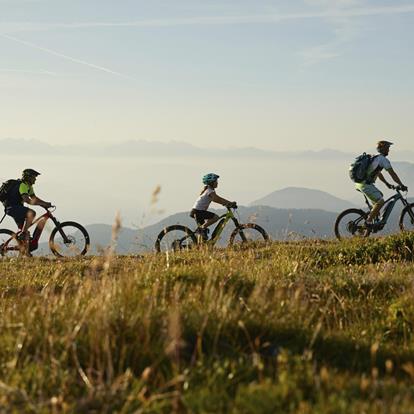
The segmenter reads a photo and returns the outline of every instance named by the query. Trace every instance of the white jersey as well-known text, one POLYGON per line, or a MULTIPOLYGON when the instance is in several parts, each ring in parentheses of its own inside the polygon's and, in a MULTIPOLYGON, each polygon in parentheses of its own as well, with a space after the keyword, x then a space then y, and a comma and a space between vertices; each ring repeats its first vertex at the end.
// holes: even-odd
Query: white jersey
POLYGON ((198 197, 193 207, 193 209, 198 210, 207 210, 209 207, 212 201, 211 196, 213 194, 215 194, 215 190, 213 188, 209 187, 198 197))
POLYGON ((392 168, 390 161, 383 155, 377 155, 369 166, 367 172, 370 179, 369 181, 373 183, 376 181, 378 175, 383 169, 388 170, 392 168))

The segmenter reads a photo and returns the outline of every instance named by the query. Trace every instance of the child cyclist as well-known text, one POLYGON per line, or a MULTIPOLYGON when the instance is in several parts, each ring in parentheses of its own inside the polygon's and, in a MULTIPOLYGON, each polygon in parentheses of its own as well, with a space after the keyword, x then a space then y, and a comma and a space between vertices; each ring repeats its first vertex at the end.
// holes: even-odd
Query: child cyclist
POLYGON ((211 202, 215 202, 224 206, 236 208, 238 203, 229 201, 217 195, 215 190, 218 185, 218 174, 210 173, 204 176, 202 180, 204 187, 193 207, 191 211, 190 216, 195 219, 198 225, 198 229, 196 231, 204 240, 208 240, 208 227, 218 221, 219 216, 212 212, 208 211, 211 202))

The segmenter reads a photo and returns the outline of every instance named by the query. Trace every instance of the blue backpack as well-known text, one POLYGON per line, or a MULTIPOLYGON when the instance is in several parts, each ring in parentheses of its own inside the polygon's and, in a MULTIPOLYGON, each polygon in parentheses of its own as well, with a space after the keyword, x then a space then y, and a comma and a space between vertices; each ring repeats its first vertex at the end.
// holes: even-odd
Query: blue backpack
POLYGON ((355 160, 350 166, 349 171, 349 175, 352 181, 356 183, 361 183, 369 179, 368 174, 368 169, 373 160, 377 156, 373 156, 364 152, 362 155, 358 156, 355 160))

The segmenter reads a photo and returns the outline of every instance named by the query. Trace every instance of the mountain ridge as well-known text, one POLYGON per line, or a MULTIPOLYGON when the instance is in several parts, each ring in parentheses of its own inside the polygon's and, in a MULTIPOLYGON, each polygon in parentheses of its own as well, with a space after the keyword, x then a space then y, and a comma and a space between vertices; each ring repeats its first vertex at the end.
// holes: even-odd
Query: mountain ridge
POLYGON ((302 206, 307 209, 319 209, 334 212, 339 212, 348 208, 354 208, 358 206, 348 201, 332 195, 330 193, 320 190, 307 188, 303 187, 291 186, 273 192, 261 198, 250 203, 249 206, 260 205, 264 205, 276 208, 300 208, 297 206, 302 206))
MULTIPOLYGON (((324 148, 317 150, 301 150, 281 151, 258 148, 253 146, 245 147, 210 148, 199 147, 184 141, 175 140, 165 141, 138 139, 131 139, 115 143, 102 143, 68 144, 52 145, 37 139, 15 138, 4 138, 0 140, 0 145, 4 154, 13 155, 31 155, 35 154, 69 156, 81 156, 88 157, 95 156, 104 157, 108 155, 121 157, 160 156, 191 156, 208 157, 213 155, 219 157, 226 157, 230 156, 244 158, 253 157, 260 158, 289 159, 309 159, 334 161, 335 160, 351 160, 359 154, 328 148, 324 148)), ((414 159, 414 151, 407 150, 393 152, 394 156, 408 163, 407 159, 414 159)))

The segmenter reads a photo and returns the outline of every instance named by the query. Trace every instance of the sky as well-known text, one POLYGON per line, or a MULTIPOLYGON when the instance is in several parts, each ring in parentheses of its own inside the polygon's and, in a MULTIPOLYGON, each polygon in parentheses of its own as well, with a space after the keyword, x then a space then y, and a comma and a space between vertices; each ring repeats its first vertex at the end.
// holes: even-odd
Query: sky
POLYGON ((0 139, 28 139, 56 145, 89 144, 85 157, 37 155, 10 156, 0 152, 0 181, 18 175, 23 168, 35 168, 43 173, 36 186, 38 195, 57 204, 60 218, 78 220, 84 223, 111 222, 119 209, 126 225, 146 225, 164 215, 190 209, 200 190, 202 174, 213 171, 221 175, 220 195, 244 205, 282 187, 299 186, 324 190, 344 198, 353 199, 355 191, 348 177, 348 162, 280 161, 253 159, 167 158, 155 152, 153 157, 119 158, 110 153, 104 157, 94 154, 94 146, 134 140, 187 142, 202 148, 254 147, 275 151, 319 150, 329 148, 356 154, 374 150, 376 140, 385 138, 394 141, 396 150, 414 151, 412 112, 414 105, 414 0, 58 0, 0 0, 0 139), (160 185, 161 191, 156 207, 151 206, 152 193, 160 185))
POLYGON ((414 0, 191 0, 0 0, 0 138, 28 138, 56 144, 114 142, 135 139, 165 141, 178 140, 205 147, 239 147, 252 146, 274 150, 291 150, 331 148, 356 151, 380 138, 391 138, 404 150, 414 150, 412 135, 412 109, 414 105, 414 0))

